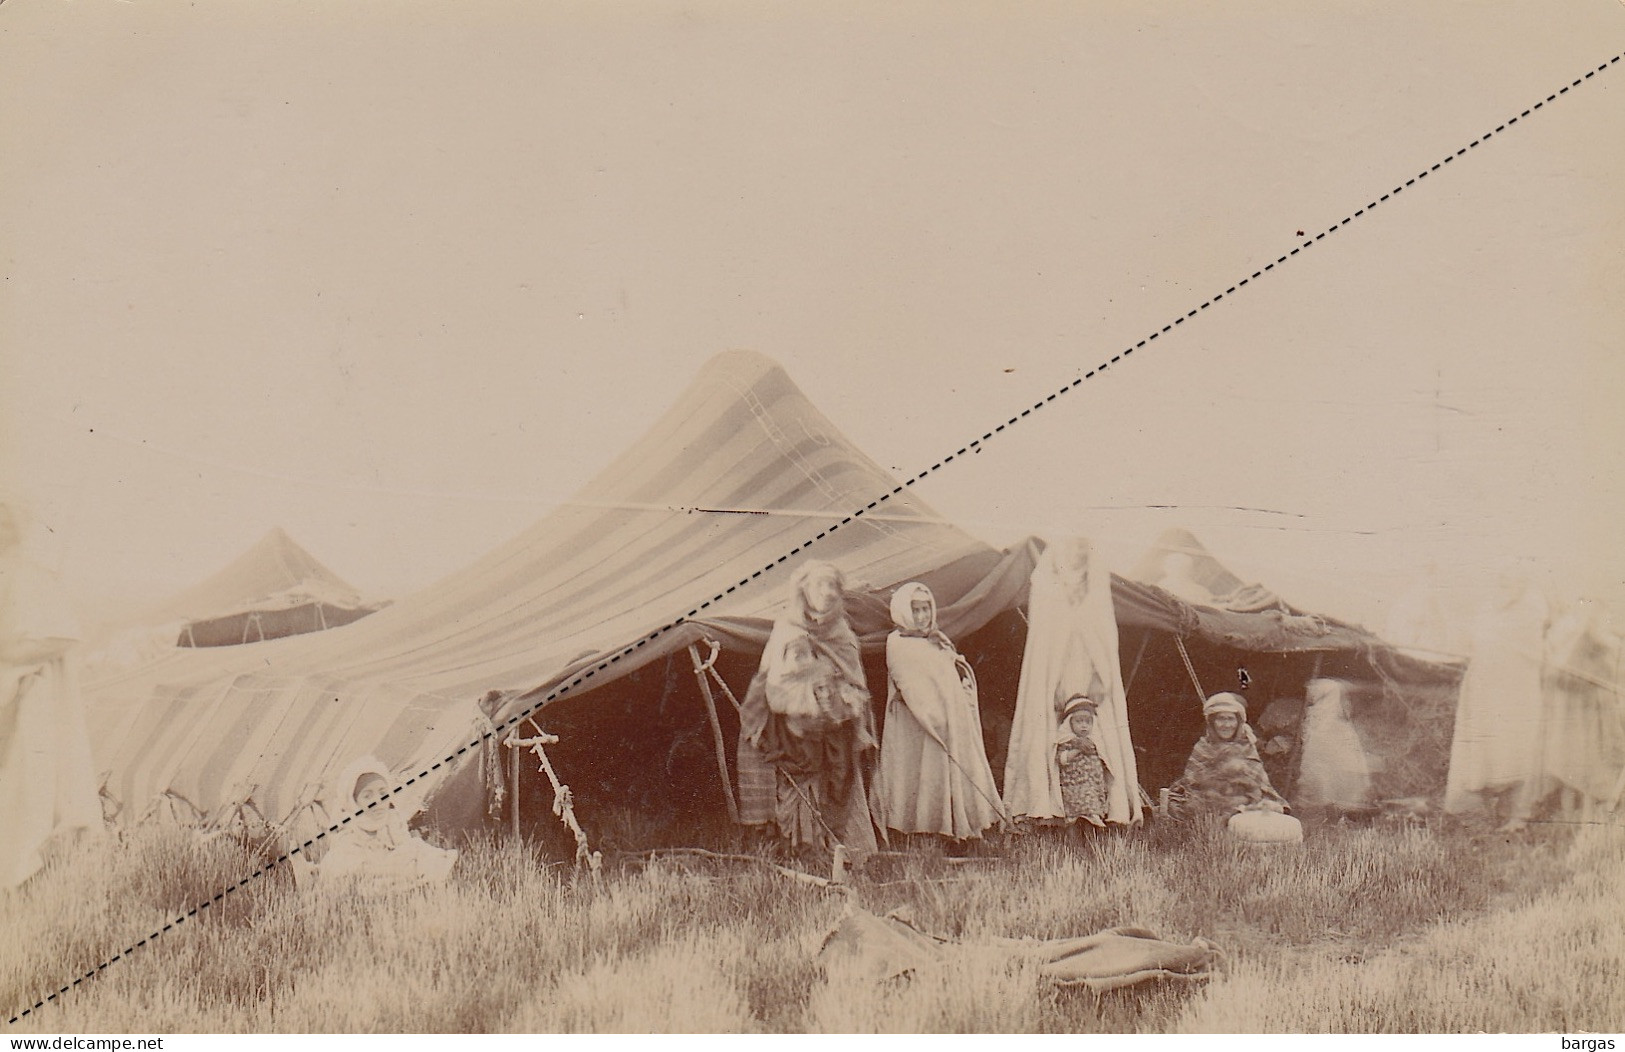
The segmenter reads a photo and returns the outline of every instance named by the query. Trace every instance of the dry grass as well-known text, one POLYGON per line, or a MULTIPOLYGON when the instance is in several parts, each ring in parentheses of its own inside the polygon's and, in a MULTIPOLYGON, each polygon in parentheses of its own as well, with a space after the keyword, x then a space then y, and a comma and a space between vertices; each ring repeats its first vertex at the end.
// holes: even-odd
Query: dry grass
POLYGON ((1396 1032, 1401 1033, 1620 1032, 1625 1026, 1625 940, 1621 912, 1625 897, 1625 831, 1616 826, 1582 829, 1572 842, 1565 863, 1574 874, 1565 885, 1523 898, 1514 905, 1466 921, 1434 925, 1412 940, 1372 953, 1303 952, 1251 956, 1191 1004, 1177 1024, 1184 1032, 1396 1032))
MULTIPOLYGON (((1625 829, 1537 830, 1514 838, 1412 829, 1328 827, 1299 849, 1250 849, 1222 838, 1165 829, 1138 836, 1014 841, 1001 858, 954 866, 935 854, 876 859, 855 892, 875 912, 906 905, 921 927, 973 943, 994 936, 1063 936, 1134 923, 1181 941, 1205 935, 1227 950, 1228 973, 1204 987, 1153 985, 1103 996, 1051 988, 1023 961, 970 955, 908 981, 878 984, 822 973, 811 950, 843 906, 840 896, 788 881, 765 867, 673 858, 613 867, 597 887, 515 845, 488 843, 468 851, 445 888, 384 895, 299 892, 281 872, 253 882, 12 1027, 60 1032, 713 1032, 1616 1031, 1625 1027, 1625 939, 1618 923, 1625 871, 1625 829)), ((0 994, 13 1012, 151 932, 257 866, 251 853, 229 839, 202 841, 178 830, 151 829, 79 849, 0 906, 0 994)))

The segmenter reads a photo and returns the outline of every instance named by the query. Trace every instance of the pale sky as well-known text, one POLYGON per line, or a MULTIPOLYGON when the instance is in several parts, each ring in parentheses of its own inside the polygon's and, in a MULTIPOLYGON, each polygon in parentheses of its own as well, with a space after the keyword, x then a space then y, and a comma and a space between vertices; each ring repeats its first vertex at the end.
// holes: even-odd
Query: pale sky
MULTIPOLYGON (((216 570, 277 524, 365 593, 397 598, 459 568, 545 514, 642 432, 714 352, 745 347, 773 356, 852 440, 903 475, 916 472, 1326 227, 1625 49, 1625 5, 1617 0, 1526 3, 1001 4, 737 3, 230 3, 10 0, 0 5, 0 401, 7 484, 52 531, 53 557, 85 609, 159 600, 216 570)), ((1625 65, 1623 61, 921 485, 937 509, 993 543, 1061 530, 1091 534, 1122 569, 1166 526, 1188 525, 1240 573, 1303 603, 1370 623, 1432 563, 1449 587, 1528 564, 1561 591, 1625 598, 1625 447, 1618 420, 1625 370, 1625 65)))

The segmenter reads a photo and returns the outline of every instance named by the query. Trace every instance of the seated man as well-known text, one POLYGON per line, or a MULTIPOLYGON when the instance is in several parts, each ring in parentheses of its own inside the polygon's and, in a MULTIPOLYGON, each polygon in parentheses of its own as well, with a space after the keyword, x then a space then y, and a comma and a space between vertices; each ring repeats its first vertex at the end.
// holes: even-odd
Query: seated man
POLYGON ((1240 696, 1222 692, 1207 699, 1202 708, 1208 727, 1194 746, 1181 776, 1170 790, 1170 812, 1181 817, 1207 816, 1223 822, 1240 813, 1261 811, 1285 814, 1287 803, 1273 788, 1259 755, 1252 730, 1246 723, 1246 707, 1240 696))
POLYGON ((411 833, 407 827, 408 813, 396 807, 394 797, 384 797, 394 783, 387 769, 371 757, 353 764, 338 781, 333 819, 355 814, 338 832, 331 835, 328 849, 315 872, 323 885, 346 877, 390 888, 404 888, 444 882, 459 854, 455 851, 436 848, 411 833))

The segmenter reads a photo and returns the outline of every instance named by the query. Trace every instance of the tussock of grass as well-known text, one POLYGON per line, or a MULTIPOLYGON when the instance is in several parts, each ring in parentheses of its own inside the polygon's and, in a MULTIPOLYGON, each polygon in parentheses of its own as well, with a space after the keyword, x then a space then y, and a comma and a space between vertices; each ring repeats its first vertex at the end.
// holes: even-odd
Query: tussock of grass
POLYGON ((880 983, 837 973, 815 988, 809 999, 802 1031, 827 1033, 899 1033, 1032 1032, 1042 1028, 1041 979, 1032 963, 1013 958, 989 959, 970 954, 954 955, 941 970, 880 983))
POLYGON ((746 1032, 756 1028, 749 1003, 723 962, 738 961, 744 950, 744 938, 735 932, 704 936, 687 932, 668 942, 625 957, 613 957, 595 964, 583 972, 563 975, 541 997, 524 1005, 506 1020, 504 1029, 511 1031, 553 1031, 569 1033, 687 1033, 746 1032))
MULTIPOLYGON (((1145 835, 1023 839, 1006 845, 1005 856, 956 866, 935 853, 877 859, 854 892, 871 911, 907 907, 920 927, 975 944, 996 937, 1059 937, 1136 924, 1183 942, 1204 935, 1227 950, 1229 973, 1208 985, 1155 984, 1102 996, 1049 987, 1028 964, 1004 954, 960 952, 942 970, 882 984, 822 972, 811 951, 844 906, 840 896, 788 881, 764 867, 691 858, 652 859, 609 868, 599 886, 518 846, 486 842, 467 851, 446 887, 394 894, 299 891, 282 875, 255 882, 21 1023, 20 1029, 90 1032, 838 1031, 845 1032, 1268 1030, 1618 1030, 1622 946, 1616 921, 1625 852, 1619 827, 1574 837, 1563 831, 1474 839, 1427 830, 1330 827, 1298 849, 1249 848, 1214 835, 1162 828, 1145 835)), ((17 895, 1 899, 0 987, 13 1011, 163 924, 261 863, 231 840, 202 841, 178 830, 145 829, 118 841, 82 846, 17 895)))
POLYGON ((1325 955, 1257 955, 1235 967, 1227 980, 1206 990, 1176 1024, 1184 1032, 1599 1032, 1625 1030, 1625 934, 1621 931, 1619 905, 1625 898, 1625 830, 1614 826, 1584 829, 1576 837, 1565 863, 1576 873, 1566 885, 1524 898, 1511 908, 1431 928, 1415 940, 1356 960, 1325 955))

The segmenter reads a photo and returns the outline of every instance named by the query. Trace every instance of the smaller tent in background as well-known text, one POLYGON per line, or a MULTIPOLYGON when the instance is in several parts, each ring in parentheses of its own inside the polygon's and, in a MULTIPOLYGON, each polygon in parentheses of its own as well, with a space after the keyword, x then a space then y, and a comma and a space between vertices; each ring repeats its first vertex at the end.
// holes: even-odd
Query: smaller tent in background
POLYGON ((156 662, 175 649, 231 646, 326 630, 356 621, 380 609, 384 603, 363 601, 358 591, 313 557, 281 528, 274 528, 232 562, 203 581, 154 606, 100 627, 87 643, 84 672, 91 681, 156 662))
POLYGON ((1189 530, 1172 529, 1160 536, 1116 591, 1124 676, 1145 785, 1170 785, 1191 744, 1202 731, 1199 696, 1220 691, 1238 692, 1246 701, 1272 781, 1292 800, 1305 760, 1302 736, 1313 681, 1337 681, 1337 689, 1318 691, 1345 711, 1338 725, 1352 724, 1362 750, 1361 765, 1370 777, 1369 799, 1438 798, 1444 790, 1462 664, 1409 655, 1361 627, 1298 609, 1262 585, 1245 583, 1215 558, 1189 530))
POLYGON ((349 623, 376 611, 381 604, 364 602, 357 590, 324 566, 280 528, 274 528, 237 559, 207 579, 156 608, 140 620, 149 624, 177 624, 176 646, 205 647, 235 645, 319 631, 349 623))
POLYGON ((1288 609, 1280 597, 1261 585, 1245 583, 1220 562, 1188 529, 1174 528, 1163 533, 1128 575, 1133 580, 1155 586, 1188 603, 1227 611, 1248 613, 1288 609))

